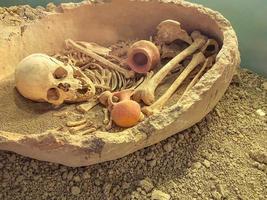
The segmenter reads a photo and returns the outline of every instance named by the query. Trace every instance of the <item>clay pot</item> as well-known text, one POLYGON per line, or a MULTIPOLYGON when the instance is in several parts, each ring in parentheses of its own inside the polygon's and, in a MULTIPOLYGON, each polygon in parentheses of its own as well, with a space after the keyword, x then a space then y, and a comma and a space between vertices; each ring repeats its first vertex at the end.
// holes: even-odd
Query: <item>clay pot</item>
POLYGON ((138 73, 146 73, 153 69, 159 64, 160 60, 160 54, 159 50, 155 44, 149 41, 144 40, 140 40, 132 45, 129 50, 128 53, 127 63, 132 70, 138 73))
POLYGON ((109 108, 111 111, 111 117, 115 124, 121 127, 127 128, 135 125, 139 122, 142 115, 140 105, 136 102, 130 99, 131 95, 133 92, 133 90, 124 90, 122 91, 113 93, 109 98, 109 108), (117 97, 118 102, 113 102, 113 97, 117 97))

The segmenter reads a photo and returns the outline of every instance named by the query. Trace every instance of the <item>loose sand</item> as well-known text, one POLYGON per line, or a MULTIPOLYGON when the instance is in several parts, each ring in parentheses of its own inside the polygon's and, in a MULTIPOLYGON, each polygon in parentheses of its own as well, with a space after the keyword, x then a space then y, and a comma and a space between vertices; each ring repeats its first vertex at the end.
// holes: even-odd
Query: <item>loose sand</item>
POLYGON ((214 110, 195 126, 160 143, 118 160, 81 168, 72 168, 50 163, 37 161, 14 154, 2 151, 0 153, 0 199, 87 199, 113 199, 163 199, 242 199, 246 200, 259 199, 267 199, 267 116, 260 116, 267 111, 267 91, 263 88, 267 80, 245 70, 241 70, 239 79, 236 75, 228 91, 214 110))

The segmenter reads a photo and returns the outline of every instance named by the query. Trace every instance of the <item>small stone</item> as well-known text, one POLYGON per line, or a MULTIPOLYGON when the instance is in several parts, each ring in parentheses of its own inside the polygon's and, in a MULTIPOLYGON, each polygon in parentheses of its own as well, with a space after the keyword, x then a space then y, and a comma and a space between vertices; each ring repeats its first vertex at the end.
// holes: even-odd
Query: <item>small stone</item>
POLYGON ((209 168, 211 164, 209 163, 211 162, 205 159, 203 162, 203 165, 208 168, 209 168))
POLYGON ((267 91, 267 82, 264 82, 262 85, 263 89, 267 91))
POLYGON ((94 183, 95 183, 96 186, 100 186, 101 185, 101 181, 98 179, 96 179, 94 183))
POLYGON ((55 10, 56 9, 56 5, 55 4, 51 2, 52 3, 48 3, 46 7, 46 10, 49 12, 51 12, 55 10))
POLYGON ((256 151, 251 151, 249 154, 250 157, 254 160, 260 163, 266 164, 267 166, 267 152, 262 151, 258 150, 256 151))
POLYGON ((35 14, 29 11, 25 11, 25 16, 29 19, 31 20, 35 20, 37 17, 35 14))
POLYGON ((79 187, 75 186, 74 185, 71 189, 71 193, 74 195, 76 195, 80 194, 81 191, 79 187))
POLYGON ((197 169, 201 168, 201 163, 200 162, 197 162, 193 163, 192 167, 193 169, 197 169))
POLYGON ((82 176, 83 179, 87 179, 90 178, 90 174, 86 171, 85 171, 82 176))
POLYGON ((218 192, 216 191, 212 191, 212 193, 211 193, 213 198, 216 200, 221 200, 222 199, 222 195, 218 192))
POLYGON ((155 161, 157 160, 150 160, 152 161, 148 161, 148 165, 151 167, 155 167, 157 162, 155 161))
POLYGON ((196 134, 200 134, 200 130, 196 124, 193 128, 193 130, 196 134))
POLYGON ((173 148, 171 144, 172 143, 166 143, 163 147, 163 148, 167 153, 171 152, 173 148))
POLYGON ((143 179, 145 180, 141 180, 139 184, 142 189, 145 190, 148 194, 151 190, 152 192, 152 190, 154 187, 153 183, 148 179, 143 179))
POLYGON ((153 190, 151 197, 152 200, 170 200, 171 196, 170 195, 163 192, 159 190, 155 190, 157 189, 153 190))
POLYGON ((147 160, 148 161, 153 159, 153 154, 154 153, 150 152, 146 154, 148 155, 145 156, 145 160, 147 160))
POLYGON ((67 176, 68 181, 69 180, 72 180, 73 179, 73 175, 74 175, 73 171, 70 171, 67 176))
POLYGON ((16 178, 16 182, 19 183, 23 180, 24 180, 24 177, 21 175, 16 178))
POLYGON ((8 157, 8 160, 11 162, 15 162, 16 160, 16 156, 17 155, 13 154, 12 155, 8 157))
POLYGON ((80 182, 81 180, 81 178, 77 175, 78 176, 74 176, 73 181, 76 182, 80 182))
POLYGON ((262 109, 258 109, 256 112, 259 116, 263 117, 267 115, 266 114, 262 109))
POLYGON ((126 182, 123 182, 122 185, 123 190, 124 189, 128 189, 130 187, 130 183, 126 182))

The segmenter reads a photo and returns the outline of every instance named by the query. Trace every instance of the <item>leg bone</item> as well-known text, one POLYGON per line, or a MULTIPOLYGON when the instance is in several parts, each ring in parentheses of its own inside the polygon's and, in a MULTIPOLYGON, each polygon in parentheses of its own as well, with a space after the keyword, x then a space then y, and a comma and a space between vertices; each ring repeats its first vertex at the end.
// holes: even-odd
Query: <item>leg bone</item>
POLYGON ((160 83, 167 75, 173 69, 182 61, 187 57, 191 55, 196 51, 202 47, 206 42, 206 37, 202 35, 198 32, 193 32, 191 36, 194 40, 194 41, 189 47, 184 50, 170 61, 157 72, 152 78, 147 81, 145 81, 138 87, 136 89, 133 94, 133 99, 139 102, 141 99, 145 104, 150 105, 155 101, 155 94, 154 94, 156 89, 160 83))
POLYGON ((192 60, 182 73, 177 78, 164 94, 155 102, 152 105, 144 107, 142 110, 146 115, 151 115, 155 113, 155 112, 159 112, 168 100, 174 93, 177 89, 183 82, 186 78, 197 66, 205 61, 205 57, 201 51, 193 56, 192 60))

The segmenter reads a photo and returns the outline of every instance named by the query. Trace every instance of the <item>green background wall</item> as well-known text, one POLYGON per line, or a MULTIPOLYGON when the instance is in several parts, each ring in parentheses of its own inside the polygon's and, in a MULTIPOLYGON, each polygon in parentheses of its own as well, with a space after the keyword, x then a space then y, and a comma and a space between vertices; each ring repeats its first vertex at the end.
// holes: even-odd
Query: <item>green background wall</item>
MULTIPOLYGON (((189 1, 205 5, 206 6, 219 11, 227 18, 230 20, 238 35, 239 39, 242 62, 242 66, 250 69, 258 73, 267 77, 267 0, 200 0, 189 0, 189 1)), ((29 4, 33 6, 45 5, 51 0, 0 0, 0 6, 8 6, 22 4, 29 4)), ((53 2, 57 4, 61 2, 79 2, 79 0, 54 0, 53 2)))

